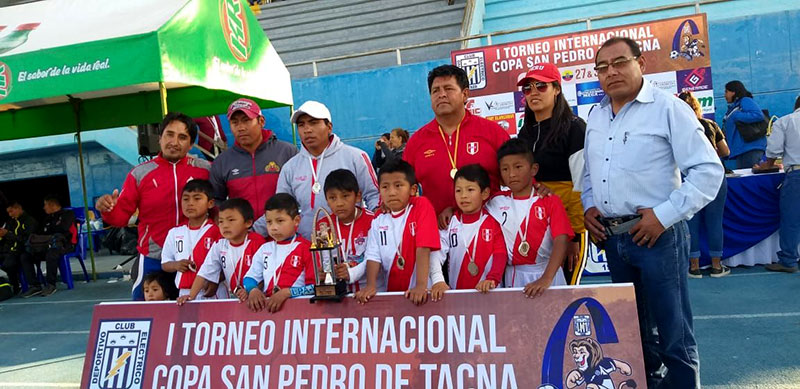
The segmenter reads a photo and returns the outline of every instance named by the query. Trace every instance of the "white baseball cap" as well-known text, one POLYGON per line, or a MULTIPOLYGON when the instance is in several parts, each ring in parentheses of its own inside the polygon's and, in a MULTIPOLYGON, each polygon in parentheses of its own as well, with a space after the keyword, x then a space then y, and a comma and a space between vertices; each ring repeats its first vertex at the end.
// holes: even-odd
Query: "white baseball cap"
POLYGON ((306 114, 316 119, 326 119, 330 122, 332 121, 330 112, 327 107, 323 104, 319 102, 310 100, 302 104, 294 113, 291 118, 291 122, 295 125, 297 120, 301 115, 306 114))

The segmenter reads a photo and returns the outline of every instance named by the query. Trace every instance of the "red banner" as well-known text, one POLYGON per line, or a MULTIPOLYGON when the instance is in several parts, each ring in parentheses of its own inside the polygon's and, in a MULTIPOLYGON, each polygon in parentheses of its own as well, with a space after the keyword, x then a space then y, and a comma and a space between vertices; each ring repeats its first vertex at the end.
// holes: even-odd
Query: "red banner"
POLYGON ((233 301, 200 301, 179 307, 173 303, 139 303, 101 304, 95 307, 81 386, 91 388, 532 388, 583 387, 591 383, 614 389, 646 386, 633 287, 627 284, 590 287, 554 287, 537 299, 526 299, 520 289, 498 289, 484 296, 476 292, 448 292, 443 300, 417 307, 398 294, 380 294, 364 306, 348 298, 343 303, 311 303, 306 299, 289 300, 279 313, 251 313, 244 304, 233 301))

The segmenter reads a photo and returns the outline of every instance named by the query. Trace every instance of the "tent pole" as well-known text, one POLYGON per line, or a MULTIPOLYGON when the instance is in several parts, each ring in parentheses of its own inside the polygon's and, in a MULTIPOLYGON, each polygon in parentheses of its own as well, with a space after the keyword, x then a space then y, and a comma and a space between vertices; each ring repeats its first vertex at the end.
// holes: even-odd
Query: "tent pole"
MULTIPOLYGON (((293 143, 296 147, 300 148, 299 147, 297 143, 297 129, 295 124, 291 123, 292 129, 292 133, 293 143)), ((294 105, 289 105, 290 111, 290 120, 294 113, 294 105)))
POLYGON ((160 100, 161 104, 162 118, 166 116, 168 112, 167 101, 167 90, 165 85, 164 82, 160 81, 159 84, 160 100))
POLYGON ((87 195, 85 174, 84 165, 84 160, 82 151, 81 132, 80 109, 81 100, 70 96, 69 99, 72 105, 75 116, 77 133, 76 133, 79 155, 79 164, 80 168, 83 202, 85 220, 84 223, 87 229, 88 251, 90 255, 92 271, 92 278, 95 282, 97 279, 97 274, 95 265, 94 246, 91 223, 89 221, 88 197, 87 195))

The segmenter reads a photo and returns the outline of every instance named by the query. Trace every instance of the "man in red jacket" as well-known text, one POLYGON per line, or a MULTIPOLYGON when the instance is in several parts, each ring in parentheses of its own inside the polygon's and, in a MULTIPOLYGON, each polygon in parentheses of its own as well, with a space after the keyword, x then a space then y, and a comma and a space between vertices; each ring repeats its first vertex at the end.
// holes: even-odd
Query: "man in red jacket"
POLYGON ((133 300, 144 300, 141 283, 145 275, 161 269, 160 258, 163 245, 168 231, 172 228, 186 222, 180 206, 181 193, 185 184, 192 179, 209 179, 210 162, 187 155, 194 143, 197 135, 197 127, 191 118, 181 113, 169 113, 160 124, 159 129, 160 136, 159 141, 161 151, 158 156, 149 161, 135 167, 127 176, 121 191, 114 190, 113 194, 100 196, 95 206, 102 214, 103 220, 109 224, 120 227, 128 225, 130 217, 138 210, 138 249, 140 256, 133 266, 137 274, 132 290, 133 300))

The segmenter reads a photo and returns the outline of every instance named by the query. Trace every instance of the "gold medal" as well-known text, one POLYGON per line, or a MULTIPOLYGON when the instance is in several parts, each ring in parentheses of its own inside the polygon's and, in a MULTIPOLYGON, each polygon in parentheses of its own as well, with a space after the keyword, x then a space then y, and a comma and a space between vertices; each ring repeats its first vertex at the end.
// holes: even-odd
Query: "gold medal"
POLYGON ((455 176, 458 170, 457 168, 453 168, 450 170, 450 174, 451 178, 455 179, 455 176))
POLYGON ((475 262, 470 262, 468 265, 467 269, 470 275, 475 276, 477 276, 479 272, 479 269, 475 262))
POLYGON ((530 250, 530 246, 527 241, 523 241, 519 246, 518 248, 518 252, 523 256, 527 257, 530 250))
POLYGON ((397 261, 397 265, 398 269, 403 270, 404 270, 405 262, 405 260, 402 255, 398 255, 397 261))

